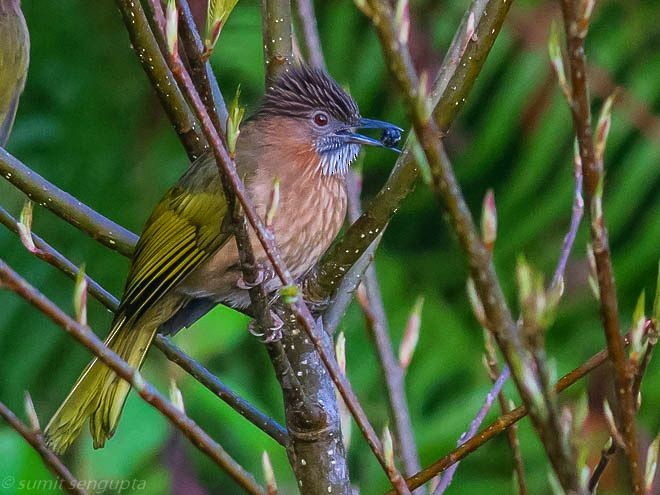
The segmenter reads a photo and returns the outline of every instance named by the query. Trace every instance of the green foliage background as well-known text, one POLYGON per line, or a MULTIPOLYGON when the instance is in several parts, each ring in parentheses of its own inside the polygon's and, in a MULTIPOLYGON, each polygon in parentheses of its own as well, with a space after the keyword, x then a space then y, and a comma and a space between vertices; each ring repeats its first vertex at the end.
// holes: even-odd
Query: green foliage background
MULTIPOLYGON (((137 232, 160 196, 187 166, 185 157, 135 58, 114 2, 22 0, 32 39, 30 71, 9 150, 39 173, 105 215, 137 232)), ((487 187, 495 188, 500 228, 494 259, 509 300, 515 301, 512 271, 520 253, 550 277, 569 218, 572 193, 572 126, 567 107, 553 79, 545 51, 549 21, 558 18, 557 1, 517 1, 481 75, 447 141, 450 154, 475 216, 487 187)), ((464 262, 425 184, 420 184, 392 221, 376 260, 394 342, 397 346, 409 311, 418 295, 425 297, 421 339, 407 377, 407 390, 421 458, 424 466, 451 449, 481 403, 491 383, 482 366, 482 334, 466 303, 464 262)), ((660 242, 660 119, 659 3, 650 0, 600 1, 586 47, 594 69, 594 111, 617 84, 626 89, 615 108, 606 157, 605 207, 618 285, 622 326, 628 327, 635 300, 642 289, 653 295, 660 242)), ((184 440, 173 440, 170 425, 147 405, 131 395, 116 436, 103 451, 93 451, 88 437, 77 443, 66 459, 80 479, 146 479, 145 493, 165 493, 190 477, 211 493, 238 493, 236 486, 184 440), (185 467, 172 468, 171 453, 178 449, 186 455, 185 467)), ((0 399, 22 414, 23 391, 30 390, 42 423, 46 422, 90 356, 81 346, 11 293, 0 291, 0 399)), ((387 75, 376 36, 349 0, 316 2, 319 25, 330 72, 353 93, 365 115, 407 125, 400 99, 387 75)), ((174 340, 239 392, 273 416, 282 419, 281 399, 263 347, 245 331, 245 318, 221 307, 174 340)), ((154 351, 145 368, 145 376, 164 390, 173 376, 181 388, 188 413, 260 478, 261 451, 270 452, 283 493, 294 493, 294 481, 282 449, 154 351)), ((589 234, 583 225, 568 269, 567 290, 555 324, 548 333, 548 349, 558 374, 565 373, 605 346, 595 303, 586 282, 585 244, 589 234)), ((242 0, 229 20, 212 61, 224 93, 230 95, 240 82, 244 100, 253 110, 263 89, 259 8, 256 1, 242 0)), ((120 294, 128 260, 106 250, 41 207, 35 210, 34 229, 114 293, 120 294)), ((388 421, 382 379, 359 310, 352 306, 342 326, 347 336, 348 374, 378 430, 388 421)), ((437 66, 469 1, 412 1, 417 59, 422 67, 437 66)), ((512 493, 512 465, 505 436, 500 436, 463 462, 448 493, 512 493)), ((69 312, 73 285, 62 274, 30 256, 12 234, 0 229, 0 256, 69 312)), ((26 480, 52 479, 37 457, 13 431, 0 424, 0 476, 26 480)), ((349 450, 352 478, 363 494, 382 493, 387 483, 356 430, 349 450)), ((519 429, 531 493, 547 493, 548 463, 526 420, 519 429)), ((660 367, 652 363, 644 383, 640 430, 646 439, 659 429, 660 367)), ((367 199, 384 183, 395 158, 386 151, 370 150, 362 163, 367 199)), ((111 315, 93 300, 89 306, 91 326, 104 336, 111 315)), ((24 198, 2 182, 0 188, 1 203, 17 215, 24 198)), ((586 390, 584 382, 561 397, 572 401, 586 390)), ((17 486, 0 488, 0 493, 21 493, 17 486)))

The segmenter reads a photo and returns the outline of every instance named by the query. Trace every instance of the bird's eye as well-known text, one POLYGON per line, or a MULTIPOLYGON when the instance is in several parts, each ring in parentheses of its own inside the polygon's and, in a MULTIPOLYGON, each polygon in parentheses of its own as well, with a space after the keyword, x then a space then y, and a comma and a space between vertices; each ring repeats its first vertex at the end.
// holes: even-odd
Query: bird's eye
POLYGON ((325 113, 321 112, 317 112, 313 117, 314 122, 317 126, 322 127, 327 125, 329 120, 327 115, 325 113))

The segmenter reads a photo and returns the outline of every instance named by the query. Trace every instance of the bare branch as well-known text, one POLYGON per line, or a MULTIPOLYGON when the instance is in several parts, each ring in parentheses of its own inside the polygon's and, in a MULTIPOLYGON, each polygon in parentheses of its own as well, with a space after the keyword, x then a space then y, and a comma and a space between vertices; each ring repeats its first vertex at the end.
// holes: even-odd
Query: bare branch
MULTIPOLYGON (((491 389, 486 396, 484 403, 471 423, 469 429, 461 435, 457 443, 459 447, 468 439, 474 437, 493 404, 496 398, 500 393, 504 384, 510 375, 509 367, 505 366, 500 374, 495 381, 491 389)), ((453 476, 460 462, 456 462, 444 473, 433 495, 442 495, 452 482, 453 476)))
POLYGON ((82 325, 64 313, 54 304, 12 270, 4 261, 0 260, 0 282, 31 304, 86 347, 119 376, 132 385, 142 398, 169 419, 195 446, 229 474, 240 486, 250 493, 262 495, 266 492, 254 479, 252 475, 243 469, 228 453, 191 419, 173 405, 142 377, 139 372, 131 367, 109 348, 86 326, 82 325))
POLYGON ((570 106, 577 139, 585 185, 586 202, 589 207, 591 222, 591 235, 597 271, 600 300, 600 310, 610 356, 615 371, 614 379, 617 399, 620 407, 620 429, 626 444, 626 451, 633 490, 636 495, 642 495, 644 487, 642 469, 639 454, 635 420, 635 399, 632 394, 632 383, 635 370, 630 365, 624 352, 624 345, 620 330, 616 289, 607 233, 602 205, 604 172, 602 158, 597 157, 594 145, 587 81, 586 62, 584 43, 589 26, 591 9, 585 7, 587 2, 561 0, 567 44, 569 78, 571 82, 571 97, 570 106))
MULTIPOLYGON (((467 259, 471 276, 484 308, 486 317, 507 362, 511 369, 514 380, 524 402, 530 408, 530 415, 556 473, 565 490, 576 493, 580 492, 580 482, 572 449, 568 448, 568 441, 557 420, 556 403, 552 397, 546 397, 543 372, 535 368, 520 337, 518 329, 509 310, 493 266, 490 254, 482 243, 450 163, 438 145, 447 125, 447 114, 434 114, 434 120, 428 112, 428 99, 414 70, 407 48, 398 38, 391 7, 386 1, 372 0, 368 2, 368 13, 375 27, 385 54, 390 63, 389 68, 403 95, 418 138, 431 170, 433 191, 446 210, 449 223, 456 234, 467 259)), ((470 46, 479 43, 471 39, 465 49, 466 53, 471 51, 470 46)), ((450 78, 448 89, 450 94, 456 94, 450 78)))
POLYGON ((312 0, 295 0, 297 8, 298 17, 302 26, 304 37, 304 44, 307 60, 309 64, 316 67, 325 68, 325 62, 318 32, 316 19, 313 2, 312 0))
POLYGON ((40 431, 32 429, 23 423, 4 403, 0 402, 0 414, 10 426, 22 436, 39 455, 47 469, 56 476, 60 483, 59 487, 70 494, 83 495, 87 493, 82 487, 81 483, 75 478, 69 470, 55 454, 48 448, 40 431))
MULTIPOLYGON (((404 372, 397 359, 394 351, 389 333, 387 320, 373 261, 367 268, 362 281, 365 292, 364 303, 361 303, 365 316, 368 331, 374 345, 385 384, 388 396, 388 402, 396 439, 395 446, 400 449, 399 453, 406 475, 416 472, 420 469, 419 460, 415 443, 405 390, 405 377, 404 372)), ((348 220, 353 222, 361 215, 360 198, 360 180, 352 173, 348 189, 349 215, 348 220)))
MULTIPOLYGON (((502 415, 488 426, 457 448, 406 480, 410 489, 418 488, 459 461, 478 449, 484 444, 525 417, 529 413, 525 405, 516 408, 506 414, 502 415)), ((608 350, 602 350, 590 358, 581 365, 563 376, 556 383, 554 388, 556 393, 560 393, 603 364, 608 360, 608 350)), ((630 333, 623 338, 628 346, 630 333)), ((394 494, 390 490, 389 495, 394 494)))
POLYGON ((91 209, 69 194, 53 185, 3 149, 0 149, 0 175, 25 194, 33 201, 48 209, 105 246, 126 256, 131 256, 138 237, 134 234, 91 209))
POLYGON ((200 156, 208 147, 205 139, 198 126, 196 121, 175 81, 171 72, 168 68, 159 46, 149 25, 141 3, 133 0, 116 0, 117 5, 127 26, 132 46, 137 55, 139 60, 160 100, 162 105, 171 121, 190 159, 193 160, 200 156))
MULTIPOLYGON (((157 335, 155 342, 156 347, 170 360, 178 365, 231 407, 283 446, 288 445, 288 440, 286 430, 274 420, 251 405, 244 399, 231 390, 221 381, 203 366, 186 354, 167 338, 161 335, 157 335)), ((32 233, 33 240, 37 249, 34 255, 60 270, 73 280, 78 276, 79 268, 37 235, 32 233)), ((117 309, 119 301, 94 280, 86 275, 89 293, 109 310, 113 312, 117 309)), ((0 206, 0 222, 13 232, 18 233, 16 220, 0 206)))

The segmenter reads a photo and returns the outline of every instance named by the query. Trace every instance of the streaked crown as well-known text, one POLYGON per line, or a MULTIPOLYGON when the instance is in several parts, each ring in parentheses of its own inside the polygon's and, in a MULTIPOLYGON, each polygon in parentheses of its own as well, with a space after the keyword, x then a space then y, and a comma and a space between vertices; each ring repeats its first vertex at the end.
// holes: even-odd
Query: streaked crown
POLYGON ((268 87, 258 114, 284 116, 296 118, 307 118, 311 112, 322 110, 328 113, 337 120, 347 125, 357 125, 360 118, 360 113, 356 103, 324 70, 305 66, 290 69, 279 77, 272 86, 268 87))

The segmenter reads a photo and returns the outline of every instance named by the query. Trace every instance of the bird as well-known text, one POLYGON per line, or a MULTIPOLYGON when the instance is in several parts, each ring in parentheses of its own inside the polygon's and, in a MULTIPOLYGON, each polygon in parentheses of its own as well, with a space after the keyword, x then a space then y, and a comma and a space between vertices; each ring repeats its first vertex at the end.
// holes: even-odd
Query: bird
MULTIPOLYGON (((350 165, 357 157, 363 145, 392 148, 403 130, 387 122, 362 118, 355 100, 322 69, 302 66, 290 68, 267 87, 259 108, 242 126, 236 143, 235 164, 258 214, 263 220, 268 210, 275 180, 279 181, 279 206, 270 226, 282 258, 294 278, 299 279, 314 266, 336 237, 344 221, 347 205, 346 180, 350 165), (363 128, 380 129, 388 136, 387 143, 357 132, 363 128)), ((247 284, 242 280, 238 249, 233 236, 227 203, 214 159, 209 155, 201 155, 164 195, 147 221, 134 253, 124 291, 105 343, 132 367, 139 369, 156 332, 170 333, 189 325, 217 303, 236 308, 247 308, 250 302, 247 284)), ((85 369, 45 429, 46 443, 57 453, 65 452, 88 420, 94 447, 101 448, 114 433, 131 386, 95 358, 85 369)), ((263 286, 268 293, 275 293, 281 286, 253 229, 248 231, 263 286)))
POLYGON ((18 106, 25 85, 29 62, 30 41, 27 25, 20 6, 20 0, 0 0, 0 146, 5 147, 12 129, 18 106))

